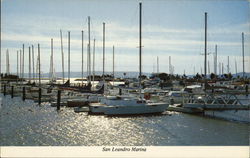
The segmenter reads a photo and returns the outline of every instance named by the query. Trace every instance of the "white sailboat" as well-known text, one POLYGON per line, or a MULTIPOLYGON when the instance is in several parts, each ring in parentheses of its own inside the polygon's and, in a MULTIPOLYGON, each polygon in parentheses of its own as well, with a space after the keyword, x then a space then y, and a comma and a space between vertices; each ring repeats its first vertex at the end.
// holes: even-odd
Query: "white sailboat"
POLYGON ((169 104, 165 103, 154 103, 149 100, 146 100, 142 98, 140 94, 141 94, 141 3, 139 3, 140 11, 140 27, 139 31, 140 35, 139 42, 140 64, 140 69, 139 67, 140 72, 139 79, 139 86, 140 92, 139 97, 118 96, 107 96, 102 99, 101 99, 100 103, 90 105, 90 112, 95 113, 103 113, 106 115, 136 115, 147 114, 160 113, 164 112, 167 108, 169 104))

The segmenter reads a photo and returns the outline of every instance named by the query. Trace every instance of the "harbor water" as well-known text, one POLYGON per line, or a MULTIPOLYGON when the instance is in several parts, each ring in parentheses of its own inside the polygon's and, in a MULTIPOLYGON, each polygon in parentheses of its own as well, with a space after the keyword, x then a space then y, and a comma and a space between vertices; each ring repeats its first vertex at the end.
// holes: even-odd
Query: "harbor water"
POLYGON ((16 97, 12 99, 10 96, 4 96, 0 94, 1 103, 0 112, 0 145, 3 146, 184 146, 221 146, 230 146, 249 145, 249 124, 227 121, 200 116, 180 113, 176 112, 167 112, 161 115, 147 116, 121 117, 108 117, 100 115, 89 115, 86 113, 75 113, 73 109, 64 107, 60 111, 46 103, 39 105, 30 100, 22 101, 21 97, 16 97))

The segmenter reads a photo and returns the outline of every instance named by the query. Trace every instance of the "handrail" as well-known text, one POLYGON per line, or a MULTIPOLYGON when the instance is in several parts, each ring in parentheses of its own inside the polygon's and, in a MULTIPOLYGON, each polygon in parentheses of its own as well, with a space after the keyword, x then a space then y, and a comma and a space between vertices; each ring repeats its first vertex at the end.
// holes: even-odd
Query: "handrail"
POLYGON ((232 93, 229 94, 225 93, 218 95, 220 94, 208 93, 187 93, 185 94, 181 94, 183 99, 183 104, 188 103, 210 104, 214 105, 215 104, 234 105, 243 105, 242 102, 243 101, 248 100, 250 99, 242 98, 237 97, 237 95, 232 93), (207 97, 204 97, 205 96, 207 97))

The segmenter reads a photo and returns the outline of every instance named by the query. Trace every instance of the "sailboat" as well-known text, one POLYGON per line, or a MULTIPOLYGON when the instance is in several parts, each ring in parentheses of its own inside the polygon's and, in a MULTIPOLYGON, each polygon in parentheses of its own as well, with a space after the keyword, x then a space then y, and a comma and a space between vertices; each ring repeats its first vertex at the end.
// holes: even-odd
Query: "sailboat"
POLYGON ((141 97, 141 3, 139 3, 140 13, 140 17, 139 15, 140 20, 139 33, 140 33, 139 44, 140 62, 140 66, 139 71, 140 71, 139 80, 139 93, 140 91, 139 97, 118 96, 107 96, 101 99, 100 103, 90 105, 90 112, 95 113, 102 113, 106 115, 136 115, 149 114, 160 113, 164 112, 167 108, 169 104, 165 103, 156 103, 149 101, 151 100, 146 100, 141 97))
MULTIPOLYGON (((99 89, 95 91, 92 91, 91 88, 91 82, 87 82, 89 83, 86 85, 78 86, 74 86, 70 85, 70 30, 68 33, 68 57, 68 79, 65 83, 61 84, 54 84, 52 85, 57 85, 60 89, 67 90, 72 90, 77 91, 83 93, 101 94, 103 94, 104 90, 104 87, 102 87, 99 89)), ((62 61, 64 60, 63 55, 62 38, 62 33, 60 30, 61 42, 62 57, 62 61)), ((63 80, 64 78, 64 62, 62 62, 63 76, 63 80)), ((82 32, 82 55, 83 53, 83 30, 82 32)), ((88 22, 90 26, 90 17, 88 17, 89 22, 88 22)), ((83 77, 83 67, 82 69, 82 79, 83 77)), ((83 62, 83 55, 82 57, 82 64, 83 62)), ((90 33, 90 28, 89 31, 90 33)), ((89 66, 89 63, 88 64, 89 66)))

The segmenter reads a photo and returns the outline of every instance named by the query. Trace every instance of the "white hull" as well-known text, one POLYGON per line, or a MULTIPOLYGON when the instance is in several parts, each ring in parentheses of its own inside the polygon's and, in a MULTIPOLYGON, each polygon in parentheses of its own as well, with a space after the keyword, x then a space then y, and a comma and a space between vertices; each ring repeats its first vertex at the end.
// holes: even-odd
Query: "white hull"
POLYGON ((155 104, 146 104, 138 105, 120 106, 108 106, 104 108, 104 114, 107 115, 135 115, 146 114, 161 113, 165 111, 167 109, 168 105, 169 104, 162 103, 159 103, 155 104))
POLYGON ((76 107, 78 108, 74 108, 74 112, 88 112, 89 111, 89 107, 76 107))
POLYGON ((142 114, 157 113, 161 113, 165 111, 168 107, 169 104, 165 103, 154 103, 144 100, 138 100, 137 98, 125 97, 108 96, 108 97, 101 99, 101 102, 99 103, 94 103, 90 104, 89 109, 90 107, 90 113, 95 114, 115 115, 123 115, 142 114))
POLYGON ((104 114, 105 108, 108 106, 98 103, 94 103, 96 104, 91 104, 89 107, 89 109, 90 113, 95 114, 104 114))

